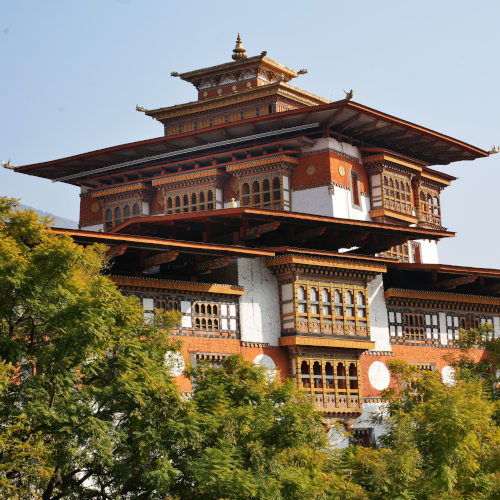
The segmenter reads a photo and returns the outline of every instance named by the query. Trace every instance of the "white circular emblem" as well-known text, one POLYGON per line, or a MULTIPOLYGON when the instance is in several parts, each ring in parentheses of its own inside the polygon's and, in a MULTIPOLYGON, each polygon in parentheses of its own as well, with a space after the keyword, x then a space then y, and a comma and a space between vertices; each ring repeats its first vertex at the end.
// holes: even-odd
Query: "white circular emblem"
POLYGON ((266 376, 269 382, 273 381, 276 377, 276 366, 272 358, 265 354, 258 354, 254 359, 252 363, 264 367, 266 370, 266 376))
POLYGON ((441 375, 443 383, 448 386, 453 386, 455 383, 455 369, 452 367, 447 365, 442 368, 441 375))
POLYGON ((390 373, 385 364, 379 361, 374 361, 370 366, 368 372, 369 380, 371 384, 375 389, 380 391, 385 389, 389 386, 390 380, 390 373))
POLYGON ((177 352, 170 352, 170 351, 165 354, 165 359, 164 361, 165 365, 169 370, 172 376, 175 377, 181 375, 185 368, 185 362, 183 357, 181 353, 177 352))

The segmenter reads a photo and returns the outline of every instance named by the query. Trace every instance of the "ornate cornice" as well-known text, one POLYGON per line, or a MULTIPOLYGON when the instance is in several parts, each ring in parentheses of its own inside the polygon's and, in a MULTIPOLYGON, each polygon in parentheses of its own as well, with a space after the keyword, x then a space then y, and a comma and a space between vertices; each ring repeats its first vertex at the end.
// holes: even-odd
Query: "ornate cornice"
POLYGON ((240 296, 244 294, 244 288, 236 286, 221 284, 214 284, 193 282, 164 280, 151 278, 143 278, 120 276, 109 276, 112 281, 116 283, 119 288, 127 289, 128 288, 140 288, 146 290, 152 290, 157 291, 160 289, 163 291, 174 291, 190 293, 195 292, 209 294, 223 294, 227 295, 240 296))
POLYGON ((226 171, 234 174, 235 175, 243 175, 256 168, 272 165, 276 165, 276 169, 282 168, 284 167, 289 169, 294 168, 299 162, 299 160, 291 156, 281 154, 261 159, 251 159, 236 163, 230 164, 226 166, 226 171))
POLYGON ((220 182, 221 184, 227 175, 224 172, 217 168, 210 169, 205 171, 196 171, 188 173, 183 173, 170 175, 159 178, 152 181, 152 185, 156 187, 158 186, 168 188, 187 186, 191 186, 194 184, 210 184, 220 182))
POLYGON ((297 335, 295 336, 279 337, 279 345, 287 347, 300 345, 301 346, 324 347, 358 349, 365 350, 375 348, 375 342, 364 340, 346 340, 329 338, 325 336, 319 337, 310 337, 297 335))
POLYGON ((151 187, 148 183, 140 182, 138 183, 130 184, 121 186, 113 187, 106 188, 95 191, 90 192, 90 196, 93 198, 109 197, 111 195, 118 195, 118 194, 148 191, 152 191, 151 187))
POLYGON ((306 257, 294 255, 286 255, 271 258, 266 260, 266 265, 269 267, 276 267, 286 265, 302 265, 316 267, 331 268, 353 271, 363 271, 375 273, 385 273, 387 269, 386 265, 374 262, 358 261, 354 260, 355 258, 347 260, 315 257, 306 257))
POLYGON ((385 291, 385 297, 392 305, 405 305, 409 300, 446 304, 449 309, 450 303, 455 305, 464 304, 469 304, 486 305, 500 307, 500 297, 488 297, 475 295, 450 293, 444 292, 411 290, 391 288, 385 291))

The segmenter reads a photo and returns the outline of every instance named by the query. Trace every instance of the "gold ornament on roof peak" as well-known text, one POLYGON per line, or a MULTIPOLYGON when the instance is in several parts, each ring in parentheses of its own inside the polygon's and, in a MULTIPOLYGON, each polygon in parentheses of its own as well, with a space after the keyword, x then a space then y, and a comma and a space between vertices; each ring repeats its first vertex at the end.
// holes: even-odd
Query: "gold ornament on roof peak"
POLYGON ((239 32, 237 37, 236 44, 236 45, 233 51, 232 59, 236 61, 247 58, 246 51, 247 50, 243 48, 241 37, 239 32))

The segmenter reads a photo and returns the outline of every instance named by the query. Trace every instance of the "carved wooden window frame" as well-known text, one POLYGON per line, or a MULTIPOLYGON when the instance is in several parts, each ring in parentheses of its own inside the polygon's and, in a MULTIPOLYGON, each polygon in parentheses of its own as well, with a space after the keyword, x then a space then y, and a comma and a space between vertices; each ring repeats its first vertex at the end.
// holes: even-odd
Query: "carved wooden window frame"
POLYGON ((332 335, 369 337, 369 318, 368 295, 366 285, 350 283, 326 282, 299 279, 294 281, 295 323, 295 330, 300 333, 308 333, 332 335), (352 303, 349 302, 349 294, 352 294, 352 303), (303 294, 302 289, 305 294, 305 300, 303 294))
POLYGON ((243 207, 252 207, 265 208, 275 210, 290 210, 290 178, 286 174, 274 172, 268 175, 263 175, 246 178, 244 177, 240 179, 240 194, 241 192, 240 205, 243 207), (288 188, 285 190, 283 177, 287 176, 287 181, 288 188))
POLYGON ((362 393, 360 363, 358 359, 344 358, 326 355, 319 356, 312 354, 299 354, 292 357, 292 370, 299 389, 310 394, 317 408, 324 411, 359 411, 362 403, 362 393))
POLYGON ((382 200, 382 206, 387 209, 397 212, 412 216, 414 215, 414 206, 412 198, 411 181, 410 177, 398 174, 384 169, 381 174, 382 200))
POLYGON ((400 342, 405 343, 431 343, 436 344, 440 343, 440 328, 438 311, 433 311, 418 309, 388 308, 389 334, 391 342, 396 343, 400 342))

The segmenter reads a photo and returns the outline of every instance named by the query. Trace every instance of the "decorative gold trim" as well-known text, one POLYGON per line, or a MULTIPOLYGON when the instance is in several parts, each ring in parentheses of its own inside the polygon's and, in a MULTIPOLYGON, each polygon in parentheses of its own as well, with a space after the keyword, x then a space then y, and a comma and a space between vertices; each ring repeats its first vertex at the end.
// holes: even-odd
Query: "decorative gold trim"
POLYGON ((198 292, 215 294, 238 295, 244 295, 244 288, 236 286, 220 284, 212 284, 193 282, 164 280, 147 278, 126 277, 118 276, 110 276, 110 279, 116 283, 120 287, 138 287, 152 289, 170 290, 192 292, 198 292))
POLYGON ((385 299, 393 298, 412 299, 431 301, 439 301, 457 303, 467 303, 487 305, 493 305, 500 306, 500 297, 486 297, 474 295, 448 293, 444 292, 424 291, 418 291, 402 289, 396 289, 392 288, 385 291, 385 299))
POLYGON ((268 267, 272 267, 289 264, 299 264, 332 268, 346 269, 358 271, 360 270, 379 273, 383 273, 387 272, 387 268, 385 264, 353 262, 353 260, 344 261, 339 259, 330 259, 310 257, 306 257, 291 255, 271 258, 266 260, 266 264, 268 267))
POLYGON ((279 346, 292 346, 299 345, 303 346, 324 347, 359 349, 366 350, 375 348, 375 342, 363 340, 351 340, 335 339, 324 337, 289 336, 279 338, 279 346))
POLYGON ((394 211, 384 208, 378 208, 373 210, 370 210, 369 214, 371 218, 383 216, 391 217, 399 219, 404 220, 411 223, 416 223, 418 220, 416 216, 410 216, 394 211))
POLYGON ((90 193, 91 197, 96 198, 108 196, 126 192, 145 190, 151 191, 151 187, 149 184, 142 182, 129 185, 115 187, 111 187, 103 189, 97 191, 93 191, 90 193))
POLYGON ((299 162, 299 160, 293 157, 286 155, 282 155, 273 156, 262 159, 248 160, 244 160, 241 162, 231 164, 226 166, 226 172, 236 172, 243 169, 251 168, 265 165, 272 164, 279 162, 284 162, 291 163, 297 165, 299 162))

